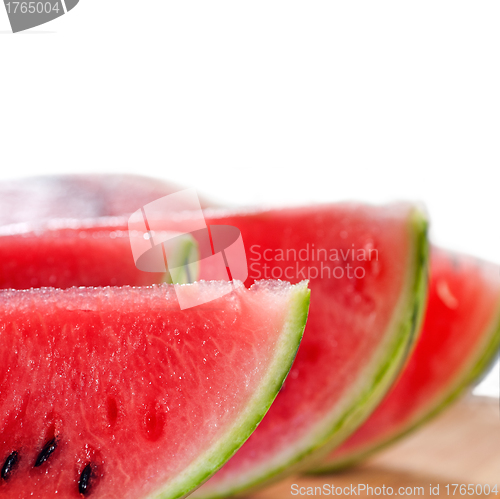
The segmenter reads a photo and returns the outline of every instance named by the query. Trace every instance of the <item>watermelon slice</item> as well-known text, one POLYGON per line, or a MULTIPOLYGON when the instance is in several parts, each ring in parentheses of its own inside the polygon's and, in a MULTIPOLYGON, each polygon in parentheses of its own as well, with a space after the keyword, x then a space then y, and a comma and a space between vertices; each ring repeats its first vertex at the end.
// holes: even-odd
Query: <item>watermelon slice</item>
MULTIPOLYGON (((298 356, 283 388, 263 421, 242 448, 216 475, 193 494, 196 498, 223 497, 264 485, 306 465, 307 459, 326 452, 341 442, 361 424, 386 392, 402 365, 415 339, 426 298, 426 262, 427 254, 426 223, 419 210, 406 204, 381 207, 348 204, 241 212, 205 211, 208 224, 227 224, 240 228, 250 266, 247 287, 260 278, 277 278, 296 282, 304 278, 310 279, 311 303, 309 319, 298 356)), ((203 259, 200 263, 202 278, 206 270, 203 259)))
POLYGON ((65 175, 43 176, 0 181, 0 225, 29 222, 59 218, 71 218, 80 219, 131 214, 142 206, 181 189, 177 186, 158 179, 135 175, 97 174, 95 175, 65 175))
POLYGON ((309 298, 307 285, 268 281, 256 283, 249 291, 239 283, 216 282, 187 285, 204 300, 221 293, 220 287, 226 287, 229 294, 203 305, 180 312, 172 285, 148 287, 45 289, 0 291, 0 496, 11 499, 82 498, 176 498, 185 496, 217 470, 247 438, 264 415, 281 386, 294 358, 305 325, 309 298))
POLYGON ((500 289, 499 268, 495 265, 464 256, 433 248, 431 262, 431 275, 428 305, 421 337, 409 363, 398 381, 380 405, 362 427, 342 445, 312 470, 318 472, 326 472, 350 465, 409 432, 439 412, 465 390, 485 369, 495 357, 500 341, 500 289))

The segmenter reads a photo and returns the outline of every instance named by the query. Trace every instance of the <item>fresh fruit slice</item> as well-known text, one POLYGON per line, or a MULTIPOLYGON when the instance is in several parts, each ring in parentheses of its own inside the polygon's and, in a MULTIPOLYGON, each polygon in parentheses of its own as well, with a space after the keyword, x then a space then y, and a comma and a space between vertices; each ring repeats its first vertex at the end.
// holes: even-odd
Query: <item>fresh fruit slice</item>
POLYGON ((168 285, 138 288, 85 288, 0 291, 0 496, 11 499, 82 498, 183 498, 220 467, 248 437, 265 413, 279 390, 295 356, 305 324, 309 299, 307 283, 258 282, 249 291, 240 283, 202 282, 189 285, 203 302, 220 293, 223 286, 229 294, 203 305, 180 312, 173 287, 168 285))
POLYGON ((433 248, 431 259, 431 275, 428 305, 421 337, 401 377, 369 419, 342 446, 313 468, 317 472, 326 472, 347 466, 369 455, 381 447, 404 435, 439 412, 465 390, 485 369, 494 358, 500 342, 500 283, 498 266, 460 255, 433 248))
MULTIPOLYGON (((193 497, 222 497, 260 486, 306 465, 304 458, 325 452, 342 442, 370 413, 394 380, 415 338, 426 297, 427 252, 426 223, 419 210, 405 204, 381 207, 347 204, 322 206, 233 213, 210 211, 205 212, 208 224, 228 224, 240 229, 248 258, 249 276, 246 286, 260 278, 277 278, 295 282, 304 278, 310 279, 311 305, 307 327, 296 360, 283 388, 263 421, 237 454, 210 480, 194 493, 193 497)), ((207 271, 201 259, 201 277, 207 271)))
POLYGON ((135 175, 97 174, 95 175, 60 175, 32 177, 0 181, 0 225, 29 222, 59 218, 74 218, 78 219, 131 214, 146 204, 181 189, 177 186, 158 179, 135 175))
MULTIPOLYGON (((249 285, 256 279, 274 277, 294 281, 310 278, 314 290, 312 312, 305 343, 286 386, 261 426, 242 451, 214 478, 201 490, 213 495, 226 495, 282 476, 292 464, 300 462, 308 454, 326 451, 346 438, 368 415, 385 392, 401 365, 418 329, 426 286, 426 224, 418 210, 408 205, 381 207, 341 204, 317 207, 233 213, 218 211, 207 212, 208 222, 215 225, 233 225, 241 230, 250 264, 249 285), (340 374, 336 379, 328 375, 333 365, 340 374)), ((165 227, 171 230, 182 230, 184 222, 180 216, 179 227, 175 228, 175 220, 169 219, 165 227)), ((209 267, 201 260, 202 277, 214 278, 209 267)), ((108 230, 125 230, 127 220, 115 221, 116 225, 108 230)))
MULTIPOLYGON (((131 237, 144 241, 145 234, 134 230, 134 234, 123 228, 107 227, 111 219, 103 218, 84 221, 80 220, 54 220, 46 223, 24 224, 20 227, 14 224, 0 227, 0 288, 26 289, 33 287, 50 287, 67 288, 72 286, 149 285, 164 282, 184 283, 188 281, 187 276, 180 271, 172 275, 167 270, 165 264, 163 272, 143 272, 136 267, 131 250, 131 237)), ((188 234, 175 236, 175 244, 171 244, 166 247, 166 257, 171 269, 180 268, 187 262, 198 261, 198 249, 196 241, 188 234)))

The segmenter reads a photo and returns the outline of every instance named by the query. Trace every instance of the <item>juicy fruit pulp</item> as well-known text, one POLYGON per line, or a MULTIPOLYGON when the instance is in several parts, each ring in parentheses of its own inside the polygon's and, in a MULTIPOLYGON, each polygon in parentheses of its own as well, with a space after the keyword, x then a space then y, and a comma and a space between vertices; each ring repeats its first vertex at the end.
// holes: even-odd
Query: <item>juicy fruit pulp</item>
MULTIPOLYGON (((80 220, 66 220, 35 224, 26 224, 22 227, 6 226, 0 228, 0 288, 27 289, 34 287, 48 287, 67 288, 73 286, 121 286, 126 285, 141 286, 168 282, 185 283, 182 275, 171 276, 168 272, 143 272, 136 267, 131 250, 131 239, 136 238, 143 238, 144 234, 106 227, 111 219, 104 218, 85 222, 80 220)), ((188 260, 196 260, 197 246, 191 235, 178 236, 178 243, 167 257, 173 268, 188 260)))
MULTIPOLYGON (((278 478, 293 470, 292 464, 304 465, 303 458, 339 444, 366 418, 392 382, 406 356, 418 329, 426 292, 426 224, 417 210, 407 205, 379 207, 347 204, 235 213, 206 211, 207 223, 232 225, 240 229, 245 246, 249 267, 248 287, 256 278, 272 277, 295 281, 309 277, 311 290, 311 308, 305 333, 296 360, 283 388, 263 421, 237 454, 210 480, 194 493, 194 497, 223 497, 278 478)), ((200 265, 201 278, 207 270, 201 260, 200 265)))
POLYGON ((431 275, 428 304, 422 333, 415 349, 399 380, 363 426, 340 447, 312 470, 319 472, 325 472, 351 464, 404 434, 438 412, 457 396, 480 374, 494 357, 500 341, 500 284, 498 280, 499 270, 497 266, 468 257, 433 248, 431 262, 431 275))
MULTIPOLYGON (((245 283, 248 287, 258 278, 280 278, 297 282, 310 277, 313 296, 309 321, 303 344, 286 384, 259 428, 232 461, 199 491, 199 495, 222 496, 280 476, 282 471, 317 449, 336 445, 348 436, 369 413, 388 388, 411 346, 418 325, 425 293, 426 251, 425 222, 413 207, 406 205, 383 207, 338 204, 328 206, 228 214, 223 211, 206 212, 207 223, 234 226, 241 230, 249 264, 249 278, 245 283), (338 376, 331 377, 332 365, 338 376)), ((177 227, 175 217, 166 221, 165 229, 182 231, 182 216, 177 227)), ((215 278, 210 269, 202 259, 200 263, 201 278, 215 278)), ((109 231, 126 230, 126 221, 115 221, 117 225, 108 227, 109 231)), ((102 221, 95 222, 103 229, 102 221)))
POLYGON ((0 292, 0 465, 2 469, 0 496, 12 499, 90 496, 96 498, 180 497, 189 493, 227 460, 255 428, 280 388, 294 358, 306 320, 309 292, 305 284, 293 285, 271 281, 257 284, 249 291, 237 283, 198 283, 190 285, 201 296, 210 297, 221 286, 228 287, 229 294, 203 305, 180 312, 172 286, 164 285, 147 288, 51 289, 0 292))

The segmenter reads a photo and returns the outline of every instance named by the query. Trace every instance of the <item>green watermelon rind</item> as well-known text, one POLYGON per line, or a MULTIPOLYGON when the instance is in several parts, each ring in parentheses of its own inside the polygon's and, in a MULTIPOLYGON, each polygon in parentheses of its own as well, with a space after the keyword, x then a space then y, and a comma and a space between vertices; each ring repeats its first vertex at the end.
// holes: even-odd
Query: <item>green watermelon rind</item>
POLYGON ((212 448, 199 456, 183 473, 149 496, 148 499, 177 499, 185 497, 207 480, 229 460, 254 431, 268 410, 281 388, 296 356, 305 327, 309 310, 310 294, 307 280, 291 286, 288 316, 281 331, 280 338, 276 347, 276 354, 268 370, 267 374, 261 381, 260 388, 254 393, 245 410, 228 431, 223 439, 214 444, 212 448))
POLYGON ((323 437, 310 444, 306 450, 278 466, 272 468, 270 473, 257 475, 257 479, 234 485, 231 489, 225 488, 219 491, 215 489, 201 495, 195 494, 196 499, 215 499, 249 493, 276 482, 293 473, 305 472, 333 449, 341 444, 366 420, 387 392, 405 363, 417 340, 423 320, 428 288, 429 263, 428 220, 419 208, 413 208, 409 217, 408 225, 413 241, 413 250, 407 270, 407 292, 402 294, 398 308, 399 313, 394 314, 392 324, 388 329, 394 332, 387 337, 392 337, 392 341, 386 352, 386 359, 373 375, 373 381, 366 390, 353 400, 340 419, 336 417, 336 424, 323 433, 323 437))
POLYGON ((489 333, 485 337, 485 341, 476 349, 477 353, 471 361, 469 369, 464 370, 463 376, 459 377, 443 398, 439 397, 439 402, 431 405, 421 411, 420 414, 410 426, 396 435, 373 445, 366 449, 349 455, 348 457, 327 463, 322 463, 322 465, 308 471, 308 474, 325 474, 341 470, 350 467, 380 451, 409 435, 433 419, 468 391, 472 385, 478 381, 481 377, 496 360, 500 346, 500 302, 495 318, 488 329, 489 333))
POLYGON ((167 255, 167 261, 170 259, 176 262, 181 262, 185 265, 171 269, 165 273, 162 282, 165 282, 169 284, 185 284, 194 282, 198 279, 199 271, 199 246, 195 239, 189 234, 184 234, 176 238, 176 244, 172 251, 171 255, 167 255), (188 270, 192 274, 188 275, 188 270))

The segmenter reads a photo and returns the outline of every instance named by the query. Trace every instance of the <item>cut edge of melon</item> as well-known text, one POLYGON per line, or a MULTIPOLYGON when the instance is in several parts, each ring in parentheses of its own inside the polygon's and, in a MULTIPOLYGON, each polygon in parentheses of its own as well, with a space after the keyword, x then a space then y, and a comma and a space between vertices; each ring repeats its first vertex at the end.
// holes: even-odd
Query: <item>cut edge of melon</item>
POLYGON ((341 470, 352 466, 407 436, 434 418, 464 394, 469 387, 480 379, 489 366, 495 362, 500 344, 500 298, 497 304, 496 312, 487 330, 484 341, 477 346, 476 353, 463 371, 463 375, 458 377, 444 398, 440 397, 438 402, 434 401, 419 412, 410 425, 404 430, 386 439, 378 440, 367 448, 347 455, 343 458, 327 463, 307 472, 313 474, 323 474, 341 470))
POLYGON ((292 473, 305 471, 351 435, 369 416, 389 389, 402 368, 415 344, 422 325, 427 295, 428 282, 429 246, 427 237, 428 223, 424 212, 417 207, 412 207, 408 217, 408 227, 410 234, 412 252, 408 258, 407 275, 405 281, 405 292, 402 293, 386 335, 388 339, 385 345, 380 347, 379 351, 384 352, 385 362, 381 365, 374 361, 376 371, 370 375, 373 380, 372 384, 352 399, 346 408, 341 408, 342 416, 338 418, 338 408, 334 409, 326 421, 317 426, 315 443, 311 445, 311 433, 297 444, 305 450, 290 459, 285 457, 288 453, 288 448, 273 459, 273 464, 266 461, 266 467, 271 469, 270 473, 254 472, 252 477, 228 489, 221 486, 208 490, 206 494, 201 495, 195 494, 196 499, 215 499, 252 492, 277 481, 292 473), (332 420, 337 422, 332 428, 332 420))
POLYGON ((165 273, 162 281, 171 284, 188 284, 198 280, 199 272, 199 248, 198 244, 191 234, 182 234, 176 238, 177 243, 173 249, 170 249, 171 253, 167 255, 167 262, 172 260, 180 265, 171 269, 169 268, 165 273))
POLYGON ((310 294, 307 280, 294 285, 290 285, 289 310, 277 343, 275 356, 269 366, 267 374, 261 381, 260 385, 239 417, 228 430, 224 437, 196 459, 191 465, 175 478, 148 496, 148 499, 176 499, 185 497, 207 480, 228 461, 248 438, 258 425, 268 410, 281 388, 296 356, 305 327, 309 310, 310 294))

